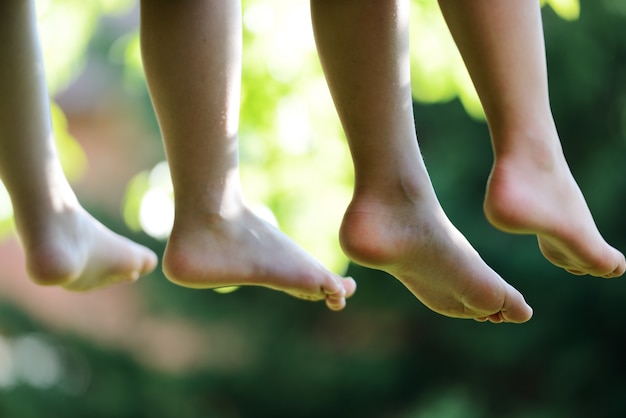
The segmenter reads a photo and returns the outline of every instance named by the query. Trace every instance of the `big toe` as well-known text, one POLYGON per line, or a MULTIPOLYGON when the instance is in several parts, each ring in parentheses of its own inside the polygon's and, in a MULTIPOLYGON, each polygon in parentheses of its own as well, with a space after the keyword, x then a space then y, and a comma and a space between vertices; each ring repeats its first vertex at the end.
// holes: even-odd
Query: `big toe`
POLYGON ((345 297, 348 298, 352 296, 355 292, 357 287, 356 281, 351 277, 341 278, 341 285, 342 283, 344 290, 345 288, 345 297))
POLYGON ((533 312, 532 308, 528 305, 522 295, 518 291, 511 287, 510 290, 506 296, 504 304, 499 314, 502 321, 499 322, 524 323, 531 319, 533 312))

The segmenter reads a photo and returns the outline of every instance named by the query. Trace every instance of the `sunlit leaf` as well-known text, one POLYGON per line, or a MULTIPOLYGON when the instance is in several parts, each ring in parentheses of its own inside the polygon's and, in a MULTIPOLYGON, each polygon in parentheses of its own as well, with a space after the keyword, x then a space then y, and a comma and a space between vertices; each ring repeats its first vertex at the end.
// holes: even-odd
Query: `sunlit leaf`
POLYGON ((59 157, 66 176, 70 180, 78 179, 84 172, 87 166, 87 159, 81 146, 72 135, 68 132, 67 120, 62 110, 53 102, 51 104, 51 113, 54 136, 59 153, 59 157))
POLYGON ((38 18, 38 26, 46 70, 46 75, 49 90, 53 94, 65 87, 79 72, 84 64, 84 54, 96 26, 99 9, 95 2, 64 1, 58 0, 39 0, 37 4, 38 18))
POLYGON ((110 14, 118 14, 123 13, 127 11, 133 7, 138 2, 135 0, 99 0, 99 4, 101 9, 101 13, 110 14))
POLYGON ((222 294, 226 294, 231 293, 239 289, 239 286, 226 286, 228 287, 223 287, 212 289, 216 292, 222 294))
POLYGON ((566 20, 575 20, 579 18, 580 14, 580 0, 542 0, 542 4, 547 4, 562 18, 566 20))
POLYGON ((140 45, 139 31, 137 30, 128 34, 118 41, 124 45, 123 56, 123 60, 125 64, 124 80, 124 84, 126 91, 131 92, 140 91, 144 91, 145 85, 142 59, 140 45))
POLYGON ((127 186, 124 201, 122 207, 123 217, 128 227, 134 231, 141 231, 140 212, 141 203, 144 195, 150 188, 149 174, 147 171, 142 171, 133 177, 129 182, 127 186))
POLYGON ((410 50, 411 62, 411 77, 412 89, 415 100, 425 103, 435 103, 446 102, 458 97, 469 115, 477 119, 484 119, 483 109, 471 80, 436 2, 421 0, 412 0, 411 11, 411 46, 410 50))
POLYGON ((8 233, 12 230, 13 226, 13 211, 9 195, 4 185, 0 181, 0 240, 8 233))

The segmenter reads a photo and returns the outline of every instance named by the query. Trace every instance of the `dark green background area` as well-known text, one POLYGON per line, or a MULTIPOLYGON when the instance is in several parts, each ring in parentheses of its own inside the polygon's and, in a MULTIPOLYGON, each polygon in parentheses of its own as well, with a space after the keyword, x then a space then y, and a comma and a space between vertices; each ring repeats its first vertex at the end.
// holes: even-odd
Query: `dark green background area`
MULTIPOLYGON (((414 104, 421 149, 445 211, 488 263, 520 291, 535 310, 535 317, 525 325, 494 325, 446 318, 432 313, 412 297, 397 281, 381 273, 350 265, 349 274, 357 278, 359 290, 343 313, 328 312, 322 304, 307 304, 264 289, 246 288, 228 295, 179 288, 159 277, 140 283, 156 310, 171 311, 200 323, 218 318, 243 332, 256 355, 243 368, 172 376, 145 369, 124 353, 106 351, 70 335, 55 335, 56 341, 80 354, 89 364, 92 380, 82 393, 73 395, 56 388, 43 391, 23 384, 0 392, 0 418, 78 417, 162 418, 299 417, 529 418, 626 417, 625 309, 626 281, 571 276, 544 261, 532 237, 506 235, 489 226, 482 213, 482 196, 492 160, 486 124, 469 119, 458 101, 435 105, 414 104)), ((581 18, 573 23, 561 20, 546 8, 544 15, 552 104, 566 156, 607 241, 626 251, 626 9, 619 0, 583 1, 581 18)), ((45 333, 49 331, 10 306, 0 306, 0 327, 6 334, 45 333)), ((149 240, 157 254, 164 249, 149 240)), ((111 225, 114 229, 123 230, 123 225, 111 225)))

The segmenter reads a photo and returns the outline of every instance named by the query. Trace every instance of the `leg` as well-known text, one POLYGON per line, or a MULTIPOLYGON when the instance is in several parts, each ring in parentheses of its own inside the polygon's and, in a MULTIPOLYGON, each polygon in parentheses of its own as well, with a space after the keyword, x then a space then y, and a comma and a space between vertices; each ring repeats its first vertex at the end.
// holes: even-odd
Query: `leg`
POLYGON ((451 317, 485 319, 495 322, 525 322, 533 313, 521 295, 485 264, 477 253, 446 217, 436 197, 419 151, 413 120, 408 54, 408 0, 312 0, 312 15, 319 54, 338 112, 348 139, 355 166, 355 193, 343 220, 340 236, 344 250, 356 262, 388 272, 401 281, 412 293, 432 310, 451 317))
POLYGON ((33 1, 9 0, 0 4, 0 30, 2 65, 0 71, 0 175, 10 195, 14 207, 16 227, 26 255, 27 269, 33 280, 41 284, 60 285, 73 290, 87 290, 122 281, 131 281, 153 269, 158 261, 151 251, 111 232, 89 215, 79 204, 65 177, 57 156, 49 118, 49 100, 45 83, 43 65, 37 38, 33 1))
POLYGON ((624 256, 606 243, 599 233, 582 194, 571 173, 564 157, 550 108, 541 16, 538 2, 534 0, 505 1, 475 0, 471 2, 440 0, 441 8, 472 77, 486 112, 492 138, 495 160, 487 189, 485 208, 487 217, 493 225, 508 232, 536 234, 542 252, 551 262, 575 274, 589 274, 608 278, 622 275, 626 268, 624 256))
POLYGON ((241 14, 239 1, 208 0, 204 1, 188 0, 143 0, 141 6, 141 31, 143 56, 149 88, 159 121, 172 174, 176 208, 175 222, 166 250, 163 263, 166 276, 174 282, 183 286, 205 288, 235 285, 259 285, 283 291, 300 298, 312 300, 325 300, 330 309, 342 309, 346 300, 355 290, 354 280, 342 280, 325 269, 284 235, 255 216, 246 206, 241 193, 238 170, 237 141, 241 55, 241 14))

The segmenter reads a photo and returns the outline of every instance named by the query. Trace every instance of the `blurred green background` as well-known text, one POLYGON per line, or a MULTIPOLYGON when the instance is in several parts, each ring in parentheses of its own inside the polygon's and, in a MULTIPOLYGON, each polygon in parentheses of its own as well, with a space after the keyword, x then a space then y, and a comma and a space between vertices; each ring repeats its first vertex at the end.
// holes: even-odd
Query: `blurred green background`
MULTIPOLYGON (((441 201, 452 220, 490 265, 524 294, 536 316, 525 325, 493 325, 440 317, 422 306, 399 283, 384 274, 348 264, 339 249, 335 233, 351 192, 352 172, 347 149, 316 58, 305 0, 244 0, 245 49, 242 98, 241 147, 242 176, 248 199, 309 251, 334 270, 357 278, 359 289, 344 312, 331 313, 321 304, 306 303, 262 288, 243 288, 228 294, 180 288, 168 282, 159 271, 135 284, 83 295, 34 286, 25 276, 22 256, 12 232, 11 211, 6 195, 0 196, 0 418, 81 417, 175 418, 294 417, 521 418, 626 417, 625 309, 626 281, 571 276, 543 260, 532 237, 506 235, 490 227, 482 215, 482 196, 492 160, 487 128, 463 65, 432 0, 412 0, 412 45, 416 124, 424 157, 441 201)), ((65 167, 84 205, 108 226, 162 253, 171 222, 171 189, 160 138, 143 78, 137 34, 138 5, 132 0, 37 0, 39 21, 54 109, 53 120, 65 167)), ((603 234, 615 246, 626 251, 626 3, 622 0, 550 0, 543 9, 553 109, 566 155, 603 234)))

